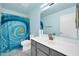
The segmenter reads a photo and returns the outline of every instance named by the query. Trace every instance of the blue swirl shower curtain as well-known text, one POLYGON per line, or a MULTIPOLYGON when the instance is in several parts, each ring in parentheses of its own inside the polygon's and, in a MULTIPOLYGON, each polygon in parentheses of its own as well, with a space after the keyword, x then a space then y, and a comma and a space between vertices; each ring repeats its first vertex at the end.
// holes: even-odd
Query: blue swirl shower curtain
POLYGON ((1 31, 0 45, 0 51, 1 53, 9 51, 13 49, 21 47, 21 41, 29 39, 28 40, 30 39, 30 22, 29 18, 26 18, 14 15, 3 13, 2 12, 1 19, 1 29, 0 33, 1 31))

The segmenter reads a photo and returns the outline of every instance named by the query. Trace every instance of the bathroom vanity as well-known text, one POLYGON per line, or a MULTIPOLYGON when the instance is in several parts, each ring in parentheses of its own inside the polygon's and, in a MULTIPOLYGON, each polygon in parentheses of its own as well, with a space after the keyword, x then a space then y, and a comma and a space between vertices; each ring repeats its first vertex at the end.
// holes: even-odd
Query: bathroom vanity
POLYGON ((36 38, 32 38, 31 41, 31 55, 34 56, 73 56, 71 55, 76 56, 78 56, 79 55, 78 48, 78 44, 74 44, 76 43, 73 44, 65 41, 62 41, 62 40, 67 38, 57 37, 56 36, 54 40, 49 40, 48 37, 34 37, 36 38), (58 39, 59 39, 59 40, 58 41, 58 39))
POLYGON ((40 43, 33 40, 30 41, 32 41, 31 48, 31 55, 34 56, 65 56, 65 55, 57 51, 46 46, 40 43))

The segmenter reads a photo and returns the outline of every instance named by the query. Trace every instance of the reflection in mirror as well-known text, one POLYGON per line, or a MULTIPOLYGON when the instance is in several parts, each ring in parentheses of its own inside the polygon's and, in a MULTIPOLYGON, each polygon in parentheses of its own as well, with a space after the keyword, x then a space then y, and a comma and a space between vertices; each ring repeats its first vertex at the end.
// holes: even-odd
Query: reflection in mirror
POLYGON ((73 39, 78 39, 77 36, 78 38, 77 33, 78 33, 77 29, 78 31, 77 24, 79 22, 76 22, 76 4, 74 3, 49 3, 42 8, 41 9, 41 20, 43 24, 43 34, 47 34, 51 33, 57 35, 55 36, 60 36, 73 39))
POLYGON ((41 17, 41 14, 40 17, 40 25, 39 36, 43 35, 43 31, 44 27, 43 21, 41 17))

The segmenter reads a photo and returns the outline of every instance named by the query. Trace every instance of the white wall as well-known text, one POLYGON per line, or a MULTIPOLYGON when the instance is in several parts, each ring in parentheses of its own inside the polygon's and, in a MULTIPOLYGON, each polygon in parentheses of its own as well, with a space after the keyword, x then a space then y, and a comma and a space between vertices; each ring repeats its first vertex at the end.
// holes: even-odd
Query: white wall
POLYGON ((40 9, 38 8, 36 9, 35 9, 31 11, 30 11, 29 15, 30 21, 30 30, 32 35, 37 35, 35 36, 39 35, 40 23, 40 9))

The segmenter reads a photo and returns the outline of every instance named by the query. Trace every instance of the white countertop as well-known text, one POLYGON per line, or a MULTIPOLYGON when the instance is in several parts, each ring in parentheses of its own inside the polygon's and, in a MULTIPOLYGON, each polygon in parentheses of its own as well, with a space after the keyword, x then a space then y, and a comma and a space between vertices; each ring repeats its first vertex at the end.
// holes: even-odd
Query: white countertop
MULTIPOLYGON (((30 38, 46 46, 59 52, 69 56, 79 56, 79 45, 77 43, 73 43, 66 41, 65 42, 66 38, 68 41, 68 38, 60 37, 55 36, 54 40, 49 40, 47 36, 41 36, 43 37, 38 37, 30 38)), ((69 40, 70 40, 70 39, 69 38, 69 40)))

